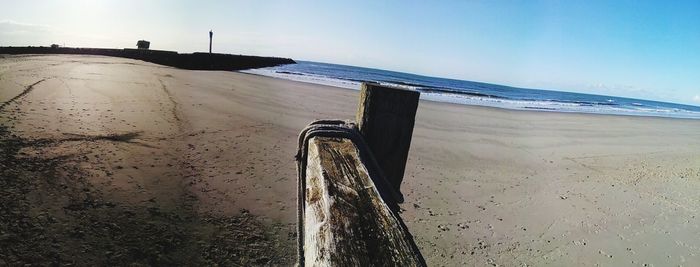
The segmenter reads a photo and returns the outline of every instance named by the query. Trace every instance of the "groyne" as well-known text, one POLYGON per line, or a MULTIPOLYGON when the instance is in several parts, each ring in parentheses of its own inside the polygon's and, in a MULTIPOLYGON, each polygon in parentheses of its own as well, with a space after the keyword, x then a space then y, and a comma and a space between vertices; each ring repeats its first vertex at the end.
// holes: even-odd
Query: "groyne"
POLYGON ((211 53, 200 53, 182 54, 172 51, 141 49, 132 49, 86 48, 58 47, 0 47, 0 54, 64 54, 97 55, 119 57, 141 60, 152 63, 184 69, 195 70, 238 70, 269 67, 286 64, 296 64, 294 60, 288 58, 268 57, 211 53))

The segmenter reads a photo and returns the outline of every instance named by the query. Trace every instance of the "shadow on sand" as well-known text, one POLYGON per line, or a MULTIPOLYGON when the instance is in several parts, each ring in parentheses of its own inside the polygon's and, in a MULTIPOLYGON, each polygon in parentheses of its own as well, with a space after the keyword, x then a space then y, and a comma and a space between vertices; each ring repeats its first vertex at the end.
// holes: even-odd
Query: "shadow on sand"
POLYGON ((64 139, 49 139, 27 140, 10 133, 6 126, 0 126, 0 265, 20 265, 28 263, 40 265, 62 265, 71 264, 88 266, 121 265, 143 265, 160 266, 185 265, 221 265, 230 266, 253 265, 288 265, 294 263, 293 252, 286 255, 269 255, 272 248, 283 242, 275 239, 282 227, 265 226, 258 218, 243 210, 238 215, 227 217, 198 213, 193 207, 197 201, 194 196, 188 195, 175 207, 162 207, 153 201, 140 204, 123 203, 107 199, 101 190, 86 179, 87 175, 79 166, 78 155, 64 155, 52 157, 24 152, 33 149, 45 149, 64 142, 78 141, 83 142, 105 141, 140 144, 134 140, 139 136, 138 132, 99 136, 72 135, 64 139))

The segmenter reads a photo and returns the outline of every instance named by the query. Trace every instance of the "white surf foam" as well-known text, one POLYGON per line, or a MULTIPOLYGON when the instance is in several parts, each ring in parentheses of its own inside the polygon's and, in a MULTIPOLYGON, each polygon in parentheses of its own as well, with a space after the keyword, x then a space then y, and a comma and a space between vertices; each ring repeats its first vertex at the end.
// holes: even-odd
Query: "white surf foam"
MULTIPOLYGON (((431 92, 421 92, 421 99, 432 101, 458 104, 483 106, 519 110, 525 110, 551 112, 565 112, 622 115, 651 116, 686 118, 691 118, 700 119, 700 112, 686 111, 688 110, 653 108, 641 106, 589 105, 584 105, 576 103, 570 103, 555 101, 538 101, 516 100, 453 93, 431 92)), ((352 81, 305 73, 294 73, 275 70, 274 68, 245 70, 240 72, 284 79, 349 89, 360 90, 361 82, 352 81)), ((378 83, 413 90, 419 90, 420 87, 408 85, 385 82, 378 83)))
POLYGON ((331 86, 344 88, 349 89, 354 89, 359 90, 361 83, 357 82, 339 79, 332 78, 324 76, 310 74, 294 73, 279 72, 273 69, 264 68, 262 69, 255 69, 240 71, 240 72, 259 75, 278 78, 302 82, 331 86))

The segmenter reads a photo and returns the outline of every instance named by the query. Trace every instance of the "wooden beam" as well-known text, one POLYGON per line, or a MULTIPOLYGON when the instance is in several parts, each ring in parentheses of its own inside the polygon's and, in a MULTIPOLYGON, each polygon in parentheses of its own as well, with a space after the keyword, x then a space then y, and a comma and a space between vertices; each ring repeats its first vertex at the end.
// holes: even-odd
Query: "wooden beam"
POLYGON ((301 262, 305 266, 426 266, 411 236, 397 214, 392 211, 383 200, 371 178, 357 145, 351 139, 339 137, 328 137, 316 136, 309 139, 305 155, 306 163, 303 178, 304 182, 302 215, 303 231, 302 235, 303 246, 301 262))
POLYGON ((356 118, 359 130, 375 157, 382 172, 394 191, 398 203, 403 202, 403 197, 399 190, 403 178, 412 136, 414 124, 420 93, 416 91, 384 86, 374 83, 363 83, 356 118))

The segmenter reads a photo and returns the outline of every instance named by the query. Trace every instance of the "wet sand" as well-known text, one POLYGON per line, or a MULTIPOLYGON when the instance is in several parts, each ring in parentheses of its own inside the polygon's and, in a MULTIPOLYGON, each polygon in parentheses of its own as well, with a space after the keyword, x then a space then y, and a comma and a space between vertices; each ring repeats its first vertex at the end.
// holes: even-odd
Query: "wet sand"
MULTIPOLYGON (((222 71, 186 71, 133 60, 106 57, 66 56, 6 56, 0 59, 0 138, 2 145, 3 200, 0 239, 0 257, 10 264, 17 262, 71 262, 87 264, 139 263, 164 264, 179 262, 236 265, 288 265, 294 263, 296 196, 295 150, 297 133, 313 119, 353 119, 359 91, 222 71)), ((692 266, 700 264, 700 224, 697 217, 700 201, 700 121, 673 119, 515 111, 421 101, 402 191, 405 197, 402 216, 430 266, 536 265, 667 266, 692 266)))

